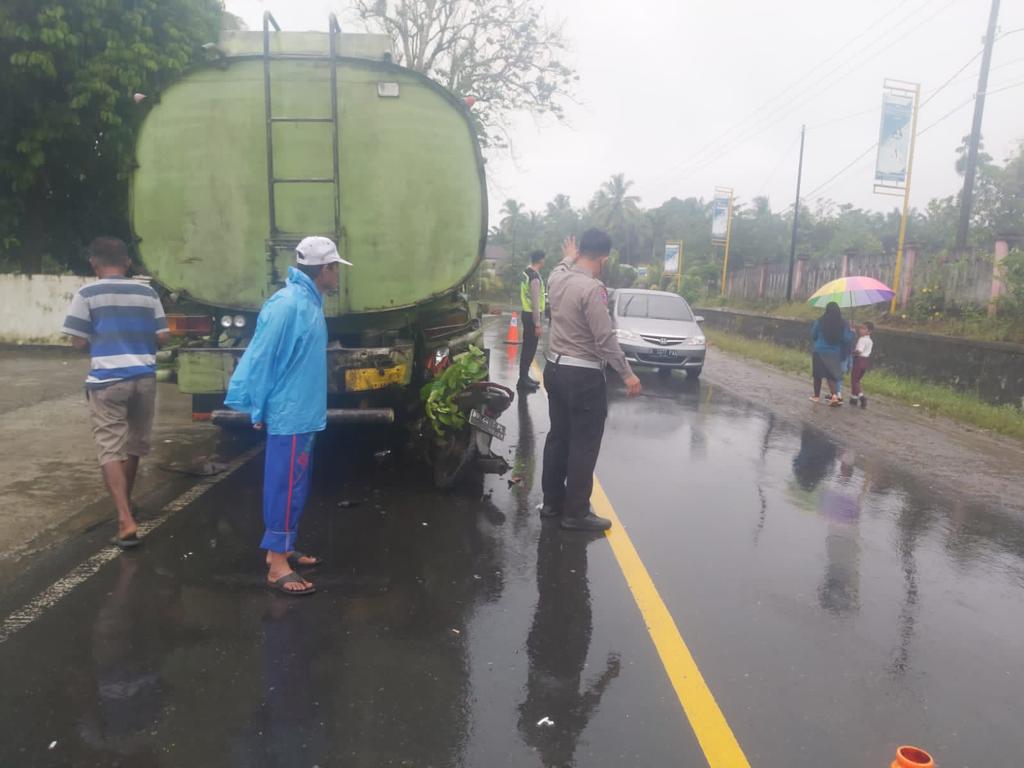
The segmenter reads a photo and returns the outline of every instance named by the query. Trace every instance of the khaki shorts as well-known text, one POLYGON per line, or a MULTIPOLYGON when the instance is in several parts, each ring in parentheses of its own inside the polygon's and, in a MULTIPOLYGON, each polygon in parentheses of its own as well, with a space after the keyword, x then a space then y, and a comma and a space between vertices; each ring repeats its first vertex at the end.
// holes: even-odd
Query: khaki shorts
POLYGON ((116 382, 103 388, 86 391, 92 422, 92 428, 100 466, 116 460, 123 461, 130 456, 143 456, 149 453, 153 418, 155 409, 156 381, 153 375, 116 382))

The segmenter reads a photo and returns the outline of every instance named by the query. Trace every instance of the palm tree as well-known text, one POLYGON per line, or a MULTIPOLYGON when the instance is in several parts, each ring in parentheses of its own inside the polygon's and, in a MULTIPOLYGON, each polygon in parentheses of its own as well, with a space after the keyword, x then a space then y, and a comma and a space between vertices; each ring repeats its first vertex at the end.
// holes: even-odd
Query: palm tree
POLYGON ((624 174, 619 173, 612 176, 595 195, 591 203, 591 210, 596 220, 611 233, 623 255, 623 261, 630 263, 630 244, 643 217, 639 204, 639 197, 628 193, 634 182, 625 179, 624 174))
POLYGON ((514 261, 516 254, 516 233, 524 211, 524 205, 511 198, 506 200, 502 208, 502 212, 505 216, 500 223, 501 228, 510 234, 512 246, 512 256, 514 261))

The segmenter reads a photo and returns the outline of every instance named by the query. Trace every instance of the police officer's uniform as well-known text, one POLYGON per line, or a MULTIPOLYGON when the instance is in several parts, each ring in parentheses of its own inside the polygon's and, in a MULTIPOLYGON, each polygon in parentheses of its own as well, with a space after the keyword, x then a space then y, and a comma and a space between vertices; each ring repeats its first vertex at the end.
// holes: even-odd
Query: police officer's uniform
POLYGON ((531 266, 524 270, 521 280, 520 292, 523 332, 524 333, 520 359, 519 386, 531 385, 535 388, 536 384, 529 376, 530 368, 535 357, 540 337, 536 332, 536 326, 542 322, 546 305, 546 294, 542 276, 531 266))
POLYGON ((618 343, 608 309, 608 296, 604 285, 579 265, 562 262, 551 274, 549 284, 551 326, 544 380, 549 399, 550 430, 545 444, 543 474, 544 514, 563 513, 563 527, 578 527, 573 523, 588 516, 593 474, 600 448, 607 411, 605 368, 609 365, 626 381, 633 373, 618 343))

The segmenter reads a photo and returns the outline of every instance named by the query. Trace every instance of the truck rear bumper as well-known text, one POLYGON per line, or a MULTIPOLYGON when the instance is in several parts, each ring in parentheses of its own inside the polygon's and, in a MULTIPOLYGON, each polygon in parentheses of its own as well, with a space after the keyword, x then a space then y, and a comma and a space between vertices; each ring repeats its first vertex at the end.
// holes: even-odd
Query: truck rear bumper
MULTIPOLYGON (((346 349, 341 347, 327 349, 328 391, 331 395, 368 392, 393 386, 404 387, 412 380, 413 344, 398 344, 390 347, 346 349)), ((183 347, 177 351, 177 377, 179 388, 184 393, 199 395, 225 393, 236 365, 245 350, 240 347, 183 347)))
MULTIPOLYGON (((327 410, 327 420, 328 426, 333 426, 351 424, 382 424, 387 425, 395 423, 395 413, 393 408, 341 408, 327 410)), ((213 410, 210 421, 217 426, 249 426, 251 417, 246 413, 225 409, 213 410)))

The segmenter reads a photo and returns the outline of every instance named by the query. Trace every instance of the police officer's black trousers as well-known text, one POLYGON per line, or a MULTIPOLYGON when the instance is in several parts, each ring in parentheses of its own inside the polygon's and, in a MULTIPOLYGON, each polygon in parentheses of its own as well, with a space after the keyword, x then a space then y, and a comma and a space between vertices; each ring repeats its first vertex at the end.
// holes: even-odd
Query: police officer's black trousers
POLYGON ((522 318, 523 326, 523 339, 520 358, 519 382, 526 382, 529 378, 530 368, 535 357, 539 342, 539 337, 535 331, 535 320, 532 312, 523 312, 522 318))
POLYGON ((607 413, 607 397, 605 376, 602 370, 554 364, 549 362, 544 370, 544 383, 548 394, 550 429, 545 443, 542 484, 545 503, 561 509, 566 516, 582 517, 588 514, 590 498, 593 487, 593 475, 600 450, 607 413))

